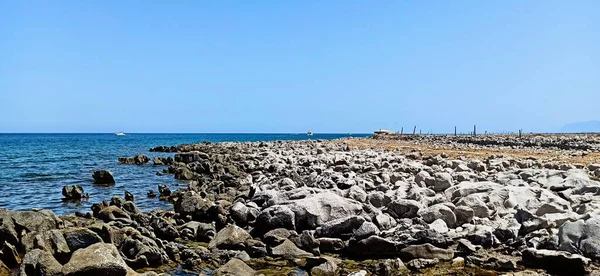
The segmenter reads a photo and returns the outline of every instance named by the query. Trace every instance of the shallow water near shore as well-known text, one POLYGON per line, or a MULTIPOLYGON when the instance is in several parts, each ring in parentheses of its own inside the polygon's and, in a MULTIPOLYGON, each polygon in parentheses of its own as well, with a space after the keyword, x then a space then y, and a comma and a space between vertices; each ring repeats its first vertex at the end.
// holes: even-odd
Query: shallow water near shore
MULTIPOLYGON (((153 166, 151 162, 144 166, 118 164, 118 157, 128 157, 143 153, 151 158, 157 156, 170 156, 174 154, 148 152, 149 148, 157 146, 167 146, 207 141, 212 142, 222 142, 227 141, 240 142, 284 140, 328 139, 349 137, 349 134, 315 134, 310 137, 303 133, 299 134, 129 134, 125 136, 117 136, 113 134, 0 134, 0 194, 0 207, 16 210, 25 210, 33 208, 42 208, 51 210, 58 214, 69 214, 77 211, 88 212, 92 204, 116 195, 123 196, 124 190, 128 190, 135 196, 136 204, 143 212, 158 208, 170 208, 170 204, 146 197, 147 190, 157 191, 157 184, 166 184, 173 190, 180 186, 186 186, 185 182, 176 180, 170 175, 157 176, 156 172, 162 171, 167 166, 153 166), (65 185, 76 185, 81 185, 91 198, 80 202, 62 202, 61 188, 65 185), (106 169, 112 172, 116 181, 116 185, 109 187, 94 186, 91 172, 98 169, 106 169)), ((352 137, 364 137, 368 134, 353 134, 352 137)))

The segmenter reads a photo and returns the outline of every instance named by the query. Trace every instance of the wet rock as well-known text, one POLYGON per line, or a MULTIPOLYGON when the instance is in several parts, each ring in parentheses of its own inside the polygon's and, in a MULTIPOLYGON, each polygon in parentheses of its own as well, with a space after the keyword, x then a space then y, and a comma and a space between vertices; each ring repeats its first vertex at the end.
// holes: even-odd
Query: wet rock
POLYGON ((153 198, 156 197, 156 193, 152 190, 149 190, 147 193, 147 197, 149 198, 153 198))
POLYGON ((532 248, 528 248, 522 252, 522 260, 524 264, 531 267, 544 269, 551 273, 562 275, 583 275, 587 273, 588 267, 590 260, 580 255, 568 253, 563 251, 541 250, 537 250, 532 248))
POLYGON ((128 268, 115 246, 111 244, 101 243, 97 243, 86 248, 80 249, 74 252, 69 262, 63 266, 62 273, 66 276, 99 276, 104 275, 119 276, 123 276, 127 275, 128 268))
POLYGON ((72 186, 63 186, 62 191, 63 198, 67 200, 75 200, 89 197, 84 192, 83 188, 79 185, 74 185, 72 186))
POLYGON ((447 249, 439 248, 427 243, 428 244, 416 245, 412 245, 405 248, 400 251, 401 257, 409 260, 414 259, 436 259, 448 261, 453 259, 454 253, 452 249, 447 249))
POLYGON ((94 183, 100 185, 114 185, 115 181, 111 172, 107 170, 95 170, 92 175, 94 180, 94 183))
POLYGON ((335 276, 338 269, 338 264, 342 262, 337 259, 330 257, 315 257, 311 258, 307 258, 307 267, 310 267, 310 276, 335 276))

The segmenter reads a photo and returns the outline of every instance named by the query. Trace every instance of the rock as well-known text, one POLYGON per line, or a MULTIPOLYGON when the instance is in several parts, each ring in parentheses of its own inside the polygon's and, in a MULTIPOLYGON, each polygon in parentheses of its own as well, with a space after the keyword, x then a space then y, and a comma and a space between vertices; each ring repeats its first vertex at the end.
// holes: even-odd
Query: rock
POLYGON ((171 195, 171 191, 168 186, 167 186, 163 184, 158 184, 158 188, 159 194, 161 198, 167 198, 171 195))
POLYGON ((435 204, 437 205, 430 206, 426 208, 419 210, 418 215, 422 217, 425 222, 431 223, 438 219, 442 219, 448 227, 453 227, 456 223, 457 219, 455 213, 447 206, 443 204, 435 204))
POLYGON ((452 260, 454 256, 454 251, 451 249, 444 249, 436 247, 428 243, 424 244, 418 245, 412 245, 405 248, 400 251, 401 257, 409 260, 414 259, 437 259, 441 260, 448 261, 452 260))
POLYGON ((20 267, 20 276, 56 276, 63 275, 62 272, 63 266, 53 257, 51 253, 40 249, 34 249, 26 253, 20 267))
POLYGON ((389 215, 384 213, 380 214, 375 217, 374 222, 378 227, 380 229, 384 231, 389 230, 395 227, 397 224, 396 220, 389 215))
POLYGON ((313 255, 298 248, 292 241, 286 239, 284 242, 277 246, 273 247, 268 250, 270 255, 274 257, 279 257, 291 260, 298 258, 305 257, 309 257, 313 255))
POLYGON ((463 256, 467 256, 477 252, 478 248, 474 245, 468 240, 464 239, 461 239, 457 241, 456 254, 463 256))
POLYGON ((378 192, 373 192, 368 195, 367 197, 367 201, 372 205, 377 208, 385 207, 386 206, 391 202, 391 198, 382 192, 380 191, 376 191, 378 192))
POLYGON ((364 217, 358 216, 349 216, 349 217, 333 220, 326 223, 320 227, 315 231, 315 237, 331 237, 335 238, 346 237, 352 236, 352 235, 365 221, 364 217))
POLYGON ((319 249, 319 251, 325 253, 338 253, 345 249, 345 245, 344 241, 338 238, 319 238, 318 240, 317 238, 319 249))
POLYGON ((282 205, 275 205, 265 209, 261 211, 256 220, 255 225, 257 231, 261 232, 266 232, 272 229, 280 228, 284 228, 292 230, 296 229, 295 228, 295 214, 288 206, 282 205))
POLYGON ((126 201, 129 201, 134 202, 134 198, 133 194, 127 191, 124 192, 124 197, 126 201))
POLYGON ((415 270, 419 270, 437 265, 439 263, 439 259, 413 259, 406 263, 406 266, 410 269, 415 270))
POLYGON ((436 173, 435 175, 434 173, 435 182, 433 188, 434 191, 439 192, 443 191, 452 186, 453 180, 452 181, 452 176, 448 173, 436 173))
POLYGON ((142 165, 148 163, 150 160, 150 158, 144 154, 142 154, 132 157, 119 157, 118 160, 121 164, 131 164, 142 165))
POLYGON ((84 193, 84 192, 83 188, 79 185, 75 185, 71 186, 63 186, 62 190, 62 194, 65 200, 74 200, 84 198, 88 196, 84 193))
POLYGON ((367 199, 367 193, 357 185, 352 185, 348 191, 347 197, 351 199, 353 199, 360 202, 365 202, 367 199))
POLYGON ((395 275, 400 275, 409 274, 408 268, 404 264, 401 259, 397 258, 395 259, 387 259, 379 261, 375 264, 375 274, 378 275, 390 275, 388 276, 395 275))
POLYGON ((245 241, 253 238, 245 230, 235 225, 229 225, 219 231, 216 235, 210 242, 208 246, 209 249, 220 249, 243 250, 245 246, 245 241))
POLYGON ((97 171, 94 171, 92 177, 93 175, 94 182, 95 184, 104 185, 114 185, 115 181, 111 172, 107 170, 96 170, 97 171))
POLYGON ((70 228, 62 230, 64 239, 70 251, 74 252, 79 249, 87 247, 94 244, 103 242, 102 238, 97 234, 87 228, 70 228))
POLYGON ((502 220, 499 226, 494 229, 493 233, 500 242, 505 243, 516 240, 519 234, 521 226, 516 219, 512 218, 513 219, 502 220))
POLYGON ((121 257, 116 247, 112 244, 98 243, 85 248, 80 249, 74 252, 69 262, 64 265, 62 271, 65 276, 102 276, 106 275, 117 276, 123 276, 127 275, 128 269, 127 265, 121 257))
MULTIPOLYGON (((320 244, 319 240, 315 239, 313 232, 308 230, 304 230, 298 236, 290 237, 290 240, 297 246, 301 249, 310 253, 314 255, 320 255, 320 244)), ((342 245, 343 247, 343 242, 342 245)))
POLYGON ((422 207, 420 203, 414 200, 398 199, 400 200, 395 200, 390 203, 387 207, 387 211, 392 217, 397 218, 413 218, 417 216, 418 212, 422 207))
POLYGON ((189 215, 198 220, 202 220, 206 216, 209 209, 213 204, 209 201, 201 197, 200 195, 193 191, 186 191, 180 195, 177 199, 174 204, 174 208, 175 212, 181 215, 185 216, 189 215))
POLYGON ((465 206, 457 206, 454 210, 454 211, 456 218, 456 225, 461 225, 465 223, 470 223, 472 220, 474 216, 474 211, 471 207, 465 206))
POLYGON ((398 244, 394 242, 378 236, 371 236, 367 238, 359 241, 354 244, 350 245, 348 250, 348 254, 362 257, 369 256, 390 256, 398 254, 398 244))
POLYGON ((444 221, 445 220, 440 219, 438 219, 436 220, 430 224, 429 225, 430 229, 431 229, 441 234, 447 233, 449 231, 448 227, 444 221))
POLYGON ((360 271, 351 272, 353 273, 348 274, 348 276, 368 276, 367 271, 363 270, 358 270, 360 271))
POLYGON ((344 198, 332 192, 327 191, 302 199, 290 201, 287 206, 295 213, 295 220, 296 230, 314 229, 329 221, 338 219, 353 215, 361 214, 362 210, 362 205, 356 201, 344 198))
POLYGON ((310 270, 310 276, 335 276, 338 269, 338 265, 336 265, 342 261, 331 257, 317 257, 315 258, 307 258, 307 266, 312 267, 310 270))
POLYGON ((130 220, 130 216, 124 211, 118 207, 116 206, 109 206, 100 210, 97 215, 98 218, 103 220, 106 222, 108 222, 123 218, 124 219, 130 220))
POLYGON ((522 251, 522 260, 524 264, 531 267, 544 269, 551 273, 563 275, 583 275, 587 273, 587 268, 591 260, 582 256, 562 251, 544 250, 538 250, 531 248, 529 248, 522 251))
POLYGON ((566 222, 560 226, 558 234, 559 242, 559 250, 566 251, 572 253, 578 253, 594 259, 600 258, 600 218, 594 217, 585 221, 581 220, 573 222, 566 222))
POLYGON ((275 246, 280 244, 290 237, 292 235, 290 231, 284 228, 277 228, 279 229, 274 229, 266 233, 263 237, 263 241, 267 244, 271 246, 275 246))
POLYGON ((231 206, 229 210, 231 218, 238 224, 241 225, 245 225, 248 221, 249 220, 248 216, 250 215, 250 211, 249 209, 244 203, 240 202, 236 202, 231 206))
POLYGON ((233 258, 224 265, 215 270, 212 275, 217 276, 252 276, 256 274, 256 272, 244 262, 237 258, 233 258))
POLYGON ((147 197, 149 198, 153 198, 157 196, 156 195, 154 191, 153 190, 149 190, 147 193, 147 197))
POLYGON ((380 231, 376 225, 374 223, 366 221, 366 222, 362 223, 360 227, 355 231, 354 232, 354 238, 358 240, 359 240, 375 235, 379 235, 380 231))
POLYGON ((16 248, 11 244, 6 241, 4 241, 4 242, 1 253, 2 263, 11 268, 18 267, 21 262, 21 260, 16 248))

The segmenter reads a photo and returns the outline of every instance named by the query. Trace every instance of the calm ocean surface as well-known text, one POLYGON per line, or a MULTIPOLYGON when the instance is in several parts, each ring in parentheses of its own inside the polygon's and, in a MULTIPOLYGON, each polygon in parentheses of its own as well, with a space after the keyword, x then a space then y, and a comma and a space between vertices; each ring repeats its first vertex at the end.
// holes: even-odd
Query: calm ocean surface
MULTIPOLYGON (((155 167, 151 163, 143 166, 118 164, 118 157, 131 156, 143 153, 150 157, 174 155, 167 153, 149 153, 149 148, 161 145, 177 145, 185 143, 236 141, 260 141, 322 139, 334 139, 350 136, 346 134, 315 134, 311 137, 301 134, 129 134, 125 136, 117 136, 113 134, 0 134, 0 206, 8 209, 21 210, 36 208, 43 208, 52 210, 59 215, 78 211, 89 212, 91 204, 105 199, 109 200, 114 195, 124 196, 124 190, 130 191, 135 197, 136 205, 145 212, 156 208, 171 208, 170 204, 146 197, 147 190, 151 189, 157 192, 157 184, 167 184, 173 191, 179 187, 185 187, 186 183, 174 179, 172 175, 157 176, 156 172, 162 171, 165 166, 155 167), (62 201, 61 189, 65 185, 75 185, 81 185, 90 196, 89 200, 76 203, 62 201), (91 172, 98 169, 107 169, 113 173, 117 185, 110 187, 94 186, 91 172)), ((353 134, 352 137, 362 137, 368 134, 353 134)))

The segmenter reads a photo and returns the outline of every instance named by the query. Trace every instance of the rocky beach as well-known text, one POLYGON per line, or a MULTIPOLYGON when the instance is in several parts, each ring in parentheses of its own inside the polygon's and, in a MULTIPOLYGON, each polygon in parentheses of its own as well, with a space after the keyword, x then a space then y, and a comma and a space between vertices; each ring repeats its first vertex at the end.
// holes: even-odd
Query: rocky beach
MULTIPOLYGON (((207 275, 398 275, 413 274, 440 275, 599 275, 600 239, 600 135, 486 135, 474 136, 381 134, 373 137, 330 140, 204 143, 177 145, 158 145, 148 151, 173 154, 167 157, 123 156, 117 160, 124 166, 153 166, 188 186, 171 190, 168 185, 147 187, 147 196, 158 202, 170 202, 174 208, 141 212, 136 205, 136 195, 124 190, 122 194, 93 204, 90 211, 58 216, 49 210, 38 209, 23 211, 0 209, 1 275, 148 275, 179 273, 207 275)), ((98 186, 111 186, 116 182, 111 172, 99 168, 90 177, 98 186)), ((63 198, 73 200, 89 197, 81 186, 69 186, 62 189, 63 198)))

